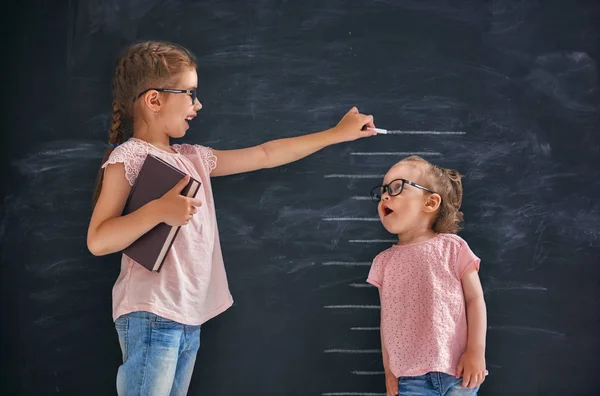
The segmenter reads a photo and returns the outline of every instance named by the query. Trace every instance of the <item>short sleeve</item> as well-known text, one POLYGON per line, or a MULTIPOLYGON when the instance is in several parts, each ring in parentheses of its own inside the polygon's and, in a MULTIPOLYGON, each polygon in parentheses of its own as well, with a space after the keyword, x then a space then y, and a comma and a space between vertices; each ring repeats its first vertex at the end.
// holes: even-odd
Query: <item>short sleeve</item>
POLYGON ((108 159, 101 167, 104 168, 111 164, 123 163, 125 170, 125 176, 130 185, 133 186, 148 153, 148 147, 138 142, 130 140, 118 146, 113 150, 108 159))
POLYGON ((198 145, 183 144, 179 145, 173 145, 181 154, 188 156, 192 155, 196 155, 200 158, 202 166, 203 166, 208 174, 209 174, 216 168, 217 164, 217 158, 214 154, 212 149, 209 147, 198 145))
POLYGON ((383 284, 384 265, 384 261, 382 258, 382 254, 380 254, 374 258, 370 271, 368 275, 367 282, 378 288, 381 288, 383 284))
POLYGON ((480 265, 480 260, 472 251, 465 240, 461 240, 461 244, 458 253, 456 261, 456 268, 459 279, 462 279, 464 275, 469 269, 473 268, 477 271, 479 271, 480 265))
POLYGON ((214 154, 212 149, 208 147, 196 145, 194 147, 198 153, 209 174, 216 168, 217 164, 217 158, 214 154))

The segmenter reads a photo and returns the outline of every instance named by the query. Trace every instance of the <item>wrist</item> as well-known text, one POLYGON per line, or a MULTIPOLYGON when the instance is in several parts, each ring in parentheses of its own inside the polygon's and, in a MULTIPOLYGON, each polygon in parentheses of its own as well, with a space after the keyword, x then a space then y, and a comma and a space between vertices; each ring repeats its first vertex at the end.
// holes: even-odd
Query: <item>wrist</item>
POLYGON ((326 145, 331 145, 335 144, 342 143, 348 140, 344 135, 344 134, 337 126, 322 132, 325 134, 326 138, 326 145))
POLYGON ((478 355, 482 355, 482 357, 485 353, 485 344, 476 344, 470 345, 468 344, 466 349, 466 353, 478 355))
POLYGON ((149 202, 146 206, 146 215, 151 219, 152 223, 159 224, 165 221, 164 215, 163 204, 161 198, 159 198, 149 202))

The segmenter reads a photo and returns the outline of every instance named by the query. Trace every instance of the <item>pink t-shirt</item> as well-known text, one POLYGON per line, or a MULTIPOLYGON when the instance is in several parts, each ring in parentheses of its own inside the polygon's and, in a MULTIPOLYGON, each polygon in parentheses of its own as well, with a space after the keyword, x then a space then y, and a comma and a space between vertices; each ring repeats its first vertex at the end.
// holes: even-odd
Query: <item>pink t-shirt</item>
POLYGON ((464 297, 461 280, 467 269, 474 268, 478 271, 480 262, 463 239, 453 234, 439 234, 433 238, 420 243, 405 245, 395 245, 375 256, 367 281, 380 289, 381 299, 381 327, 382 341, 386 347, 389 357, 389 368, 396 377, 422 375, 434 371, 455 375, 457 365, 467 346, 467 324, 464 297))
POLYGON ((123 254, 121 262, 121 272, 113 288, 113 320, 124 314, 136 311, 148 311, 171 320, 190 325, 199 325, 228 309, 234 303, 229 290, 221 251, 210 179, 210 173, 216 166, 216 158, 210 148, 196 145, 172 145, 173 153, 166 152, 140 139, 132 138, 116 147, 103 167, 110 164, 123 163, 129 184, 133 186, 147 154, 151 153, 200 181, 202 185, 196 197, 201 199, 202 205, 189 223, 181 228, 166 258, 160 273, 149 271, 123 254))

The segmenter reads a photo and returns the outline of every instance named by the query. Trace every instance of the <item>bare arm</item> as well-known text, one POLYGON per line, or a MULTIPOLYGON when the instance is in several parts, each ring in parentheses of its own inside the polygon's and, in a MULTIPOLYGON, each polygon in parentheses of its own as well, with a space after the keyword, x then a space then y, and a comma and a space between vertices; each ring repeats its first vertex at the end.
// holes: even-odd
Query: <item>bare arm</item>
POLYGON ((487 321, 486 312, 486 307, 482 288, 477 271, 471 269, 463 276, 462 283, 466 306, 467 315, 468 337, 467 349, 474 351, 483 356, 485 354, 487 321))
POLYGON ((122 163, 108 165, 105 171, 102 190, 93 212, 88 229, 87 246, 91 253, 97 256, 110 254, 123 250, 162 221, 172 225, 184 225, 196 211, 196 207, 202 205, 199 200, 181 196, 180 192, 188 182, 189 178, 184 178, 170 191, 158 200, 152 201, 130 214, 121 216, 131 188, 125 176, 125 169, 122 163))
POLYGON ((92 215, 88 230, 87 245, 91 253, 97 256, 104 255, 120 251, 128 246, 159 223, 159 218, 154 207, 156 203, 151 203, 126 216, 121 216, 123 209, 131 188, 125 177, 125 172, 123 164, 109 165, 105 171, 102 190, 92 215))
POLYGON ((483 292, 477 271, 473 267, 463 275, 462 282, 463 291, 466 305, 467 323, 467 348, 460 360, 457 369, 457 377, 463 377, 462 387, 476 388, 485 380, 486 372, 485 353, 486 343, 485 343, 487 324, 486 309, 483 292))
POLYGON ((362 137, 372 136, 375 132, 361 129, 365 126, 374 127, 372 116, 358 114, 358 109, 354 108, 344 116, 337 126, 328 130, 311 134, 296 137, 273 140, 260 145, 248 148, 233 150, 213 150, 214 154, 217 158, 217 167, 212 171, 211 176, 222 176, 275 167, 299 160, 330 145, 352 140, 362 137))

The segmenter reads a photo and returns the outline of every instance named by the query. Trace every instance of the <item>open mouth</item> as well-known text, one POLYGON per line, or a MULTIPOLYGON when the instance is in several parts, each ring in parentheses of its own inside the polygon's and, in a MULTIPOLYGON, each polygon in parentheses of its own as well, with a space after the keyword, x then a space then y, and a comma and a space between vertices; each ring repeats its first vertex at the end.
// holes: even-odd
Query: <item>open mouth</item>
POLYGON ((391 214, 392 212, 393 214, 393 210, 385 206, 383 208, 384 217, 385 217, 391 214))

